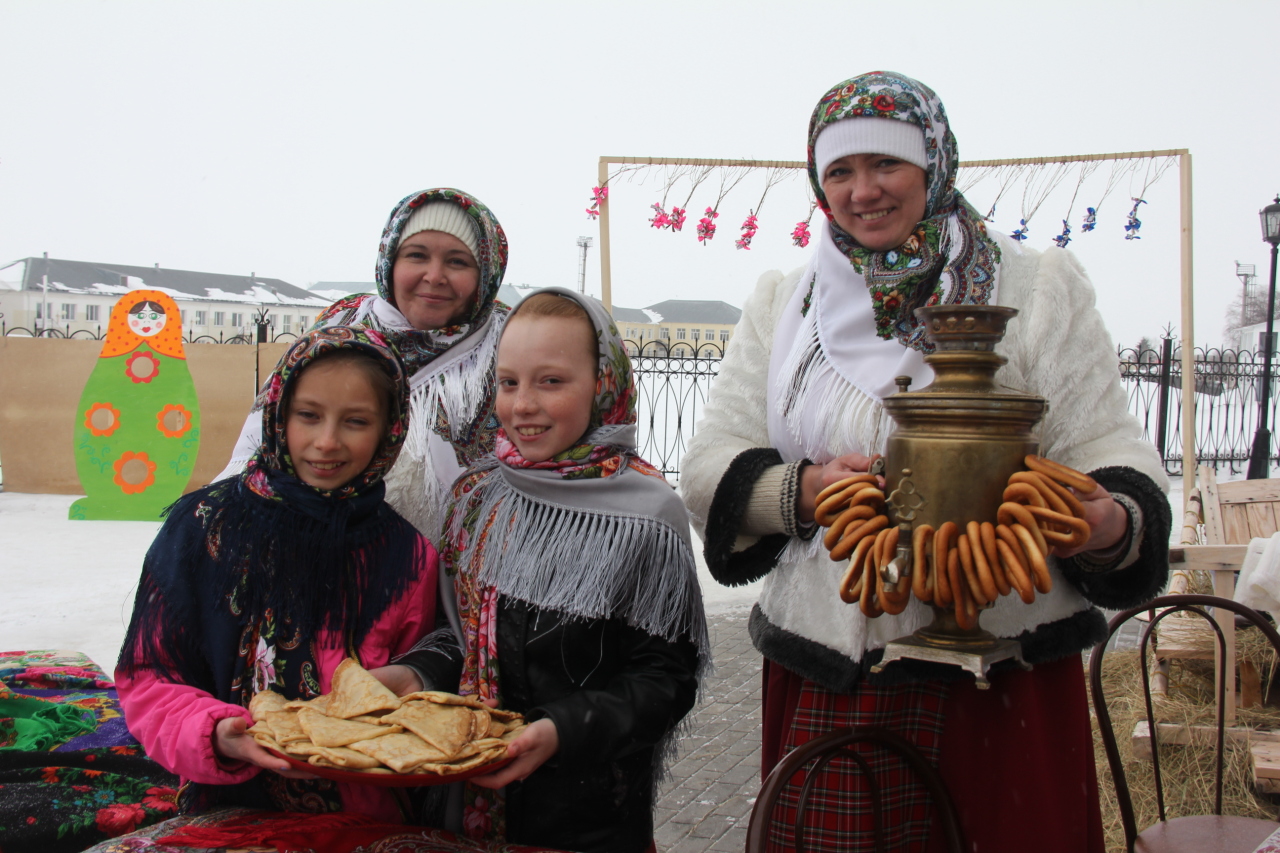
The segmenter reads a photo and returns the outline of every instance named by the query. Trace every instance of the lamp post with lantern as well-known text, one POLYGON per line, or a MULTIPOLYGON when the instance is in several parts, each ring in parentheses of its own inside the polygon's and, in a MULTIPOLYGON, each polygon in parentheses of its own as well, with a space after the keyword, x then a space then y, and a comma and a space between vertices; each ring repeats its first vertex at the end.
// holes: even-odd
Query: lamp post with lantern
POLYGON ((1259 423, 1255 435, 1251 453, 1248 474, 1248 479, 1263 479, 1269 477, 1270 431, 1267 424, 1270 401, 1271 369, 1274 348, 1273 337, 1277 267, 1277 254, 1280 249, 1280 195, 1276 196, 1275 202, 1266 206, 1260 213, 1264 241, 1271 245, 1271 267, 1269 285, 1266 332, 1264 339, 1264 366, 1260 399, 1259 423))

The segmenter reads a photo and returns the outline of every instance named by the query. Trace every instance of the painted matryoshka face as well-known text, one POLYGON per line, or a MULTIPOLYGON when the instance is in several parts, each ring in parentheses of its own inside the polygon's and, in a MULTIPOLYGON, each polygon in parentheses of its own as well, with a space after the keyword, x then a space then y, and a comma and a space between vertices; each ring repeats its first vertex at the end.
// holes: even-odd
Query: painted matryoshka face
POLYGON ((148 303, 144 303, 128 314, 128 323, 131 331, 140 336, 147 337, 153 336, 158 333, 164 328, 167 319, 166 314, 148 303))

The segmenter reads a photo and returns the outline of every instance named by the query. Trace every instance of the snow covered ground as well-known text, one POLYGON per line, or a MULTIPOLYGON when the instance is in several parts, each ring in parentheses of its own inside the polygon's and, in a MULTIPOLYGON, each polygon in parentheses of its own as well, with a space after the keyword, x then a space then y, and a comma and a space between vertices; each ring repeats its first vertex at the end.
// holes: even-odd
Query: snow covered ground
MULTIPOLYGON (((82 651, 111 673, 128 624, 143 557, 160 526, 159 522, 68 521, 67 509, 79 496, 0 493, 0 626, 0 650, 60 649, 82 651)), ((715 583, 707 572, 697 544, 700 578, 708 611, 714 613, 748 608, 758 596, 758 583, 732 590, 715 583)))
MULTIPOLYGON (((0 492, 0 623, 0 650, 60 649, 84 652, 111 673, 128 624, 142 559, 160 526, 159 522, 68 521, 67 509, 78 496, 25 494, 0 492)), ((701 544, 695 541, 700 579, 708 614, 748 609, 758 596, 760 582, 737 588, 726 588, 713 581, 701 557, 701 544)), ((1172 538, 1176 542, 1181 530, 1181 479, 1174 479, 1170 502, 1174 508, 1172 538)))

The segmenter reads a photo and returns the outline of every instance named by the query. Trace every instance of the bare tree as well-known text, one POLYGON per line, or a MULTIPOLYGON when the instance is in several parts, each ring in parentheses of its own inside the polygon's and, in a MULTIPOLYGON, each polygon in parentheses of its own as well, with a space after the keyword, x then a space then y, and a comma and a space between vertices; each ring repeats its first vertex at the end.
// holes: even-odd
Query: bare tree
POLYGON ((1229 304, 1225 312, 1224 337, 1227 342, 1241 348, 1250 349, 1256 347, 1256 341, 1238 341, 1242 328, 1266 322, 1268 294, 1260 288, 1250 288, 1247 299, 1243 293, 1237 295, 1229 304))

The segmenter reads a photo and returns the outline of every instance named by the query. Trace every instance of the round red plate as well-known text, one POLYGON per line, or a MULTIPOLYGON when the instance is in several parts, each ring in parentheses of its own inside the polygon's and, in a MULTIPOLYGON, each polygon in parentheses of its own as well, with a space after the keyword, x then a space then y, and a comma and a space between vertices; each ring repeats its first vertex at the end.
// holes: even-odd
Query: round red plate
POLYGON ((268 752, 283 759, 295 768, 319 777, 336 781, 384 787, 413 787, 446 784, 493 772, 509 764, 514 758, 508 757, 459 773, 449 775, 421 774, 372 773, 360 771, 349 771, 313 765, 294 756, 282 753, 268 748, 268 752))

